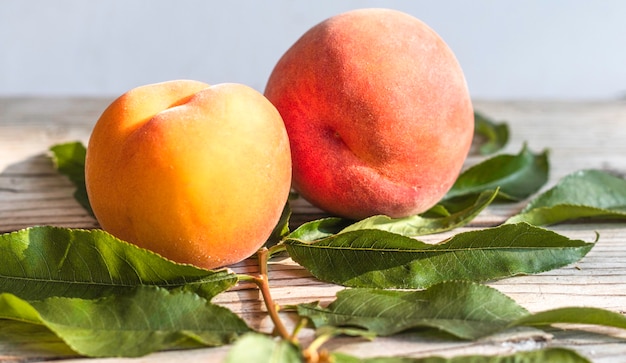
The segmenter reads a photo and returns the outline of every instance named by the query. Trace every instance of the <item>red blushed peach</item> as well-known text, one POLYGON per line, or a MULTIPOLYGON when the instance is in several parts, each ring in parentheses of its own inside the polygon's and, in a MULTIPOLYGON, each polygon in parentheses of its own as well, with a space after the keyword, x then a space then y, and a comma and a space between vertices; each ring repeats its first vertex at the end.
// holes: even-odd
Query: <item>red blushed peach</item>
POLYGON ((122 239, 158 253, 174 261, 193 264, 205 268, 215 268, 235 263, 255 253, 268 237, 279 219, 290 190, 291 178, 291 164, 288 138, 281 117, 273 105, 259 92, 241 84, 223 84, 212 86, 199 82, 178 80, 139 87, 128 92, 113 102, 104 112, 94 127, 88 146, 86 160, 86 184, 90 202, 97 219, 103 229, 122 239))
POLYGON ((293 186, 307 201, 331 213, 350 218, 361 218, 377 214, 401 217, 424 212, 439 201, 454 183, 469 151, 473 135, 473 109, 463 72, 452 51, 434 31, 418 19, 398 11, 383 9, 363 9, 348 12, 329 18, 309 30, 289 48, 276 65, 267 83, 265 94, 281 113, 290 138, 293 167, 293 186))

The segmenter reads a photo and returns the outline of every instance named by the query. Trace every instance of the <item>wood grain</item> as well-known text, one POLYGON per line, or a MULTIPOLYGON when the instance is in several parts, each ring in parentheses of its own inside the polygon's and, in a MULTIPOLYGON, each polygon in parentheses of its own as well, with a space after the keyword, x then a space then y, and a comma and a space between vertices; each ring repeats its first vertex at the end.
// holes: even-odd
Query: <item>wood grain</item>
MULTIPOLYGON (((78 140, 86 143, 92 126, 111 99, 102 98, 0 98, 0 232, 8 232, 35 225, 51 225, 80 228, 96 228, 97 224, 72 197, 74 188, 66 178, 55 172, 49 157, 48 148, 57 143, 78 140)), ((524 143, 533 151, 550 150, 551 173, 548 188, 560 178, 576 170, 591 168, 608 170, 626 176, 626 101, 573 102, 535 101, 500 102, 475 101, 476 109, 496 120, 509 123, 512 138, 503 153, 518 153, 524 143)), ((533 312, 565 306, 589 306, 603 308, 622 313, 626 313, 626 224, 622 222, 605 223, 575 223, 550 227, 571 238, 594 241, 596 231, 601 235, 597 244, 583 260, 571 266, 532 276, 522 276, 489 283, 533 312)), ((548 332, 526 329, 475 342, 460 342, 408 333, 371 342, 355 338, 338 338, 327 344, 327 348, 361 356, 406 355, 417 357, 433 355, 454 356, 464 354, 498 354, 549 346, 561 346, 575 349, 595 362, 622 362, 626 357, 626 330, 593 327, 552 329, 548 332)), ((272 294, 279 304, 291 304, 318 300, 331 301, 340 287, 319 282, 290 259, 272 261, 270 268, 272 294)), ((45 331, 36 331, 42 338, 40 343, 0 335, 0 361, 70 360, 74 362, 99 360, 76 357, 45 331)), ((273 329, 257 290, 250 285, 243 284, 215 298, 216 302, 237 312, 254 328, 268 332, 273 329)), ((457 232, 497 225, 523 207, 524 203, 491 206, 477 217, 470 225, 451 232, 419 238, 427 242, 438 242, 457 232)), ((228 347, 160 352, 144 358, 150 361, 169 361, 173 360, 221 362, 227 353, 228 347)), ((293 203, 293 226, 324 216, 323 212, 302 200, 293 203)), ((256 260, 251 258, 231 267, 238 273, 256 272, 256 260)), ((468 166, 480 161, 482 157, 473 155, 468 158, 468 166)), ((303 341, 311 340, 311 331, 303 333, 303 341)), ((293 326, 291 317, 284 314, 287 324, 293 326)), ((117 363, 127 359, 107 359, 117 363)))

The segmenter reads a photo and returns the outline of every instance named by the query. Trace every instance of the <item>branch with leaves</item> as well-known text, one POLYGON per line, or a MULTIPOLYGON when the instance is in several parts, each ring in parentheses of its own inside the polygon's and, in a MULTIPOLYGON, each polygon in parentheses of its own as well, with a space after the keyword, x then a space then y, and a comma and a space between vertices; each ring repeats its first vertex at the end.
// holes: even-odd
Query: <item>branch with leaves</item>
MULTIPOLYGON (((463 172, 444 200, 424 214, 397 219, 377 215, 357 222, 333 217, 310 221, 291 231, 289 203, 267 246, 258 252, 259 271, 252 274, 236 274, 228 270, 210 271, 175 263, 100 231, 40 226, 0 235, 0 254, 5 257, 0 267, 0 318, 20 324, 47 328, 76 353, 89 357, 140 356, 164 349, 182 349, 232 344, 227 362, 257 361, 306 362, 462 362, 554 361, 587 362, 585 358, 570 350, 552 348, 506 356, 410 359, 399 357, 363 359, 325 350, 323 345, 340 334, 372 339, 418 329, 433 330, 447 334, 451 339, 476 340, 520 326, 541 328, 555 324, 593 324, 626 329, 626 318, 620 314, 596 308, 568 307, 531 314, 512 299, 481 282, 556 269, 580 261, 597 241, 573 240, 541 226, 581 219, 626 219, 626 180, 599 170, 580 171, 567 176, 550 189, 538 195, 548 179, 548 152, 532 153, 525 145, 517 155, 495 155, 463 172), (272 296, 267 261, 285 254, 321 281, 337 284, 345 287, 327 307, 312 301, 285 307, 278 306, 272 296), (239 315, 210 301, 217 295, 229 290, 241 281, 253 282, 258 288, 275 327, 275 337, 250 328, 239 315), (466 225, 492 203, 520 202, 534 196, 524 209, 501 225, 460 233, 434 244, 420 241, 418 237, 452 230, 466 225), (305 347, 298 337, 303 329, 314 329, 316 338, 305 347), (289 332, 281 318, 285 312, 299 319, 293 331, 289 332)), ((76 199, 90 211, 84 184, 84 146, 78 142, 51 147, 56 168, 76 184, 76 199)), ((508 128, 477 117, 477 133, 483 132, 488 145, 481 149, 485 154, 500 150, 508 139, 508 128)))

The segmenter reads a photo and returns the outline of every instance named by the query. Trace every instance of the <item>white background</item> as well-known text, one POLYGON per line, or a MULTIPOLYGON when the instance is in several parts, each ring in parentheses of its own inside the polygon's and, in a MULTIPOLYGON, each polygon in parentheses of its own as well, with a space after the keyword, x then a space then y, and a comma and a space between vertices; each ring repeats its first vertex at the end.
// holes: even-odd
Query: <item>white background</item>
POLYGON ((211 1, 189 0, 170 1, 160 0, 0 0, 0 96, 39 95, 118 95, 138 85, 180 78, 197 79, 208 83, 235 82, 245 83, 261 91, 275 63, 285 50, 306 30, 323 19, 346 10, 363 7, 387 7, 405 11, 423 20, 439 33, 455 52, 464 70, 472 96, 477 99, 612 99, 626 97, 626 1, 556 0, 499 1, 495 0, 393 1, 346 1, 247 0, 211 1))

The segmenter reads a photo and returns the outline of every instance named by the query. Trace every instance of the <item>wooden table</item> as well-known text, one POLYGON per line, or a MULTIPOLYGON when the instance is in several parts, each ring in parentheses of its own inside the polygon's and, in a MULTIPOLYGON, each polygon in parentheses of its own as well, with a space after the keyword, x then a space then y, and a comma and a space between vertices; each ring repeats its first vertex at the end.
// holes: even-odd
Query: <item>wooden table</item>
MULTIPOLYGON (((0 98, 0 232, 7 232, 35 225, 52 225, 89 228, 97 227, 97 222, 87 214, 72 197, 74 188, 68 180, 55 172, 47 155, 50 145, 77 139, 86 143, 95 120, 112 99, 106 98, 0 98)), ((534 152, 550 148, 551 173, 548 187, 570 172, 587 168, 599 168, 626 175, 626 100, 599 102, 564 102, 530 101, 503 102, 475 101, 476 109, 496 120, 509 122, 511 139, 504 152, 516 154, 525 142, 534 152)), ((566 306, 592 306, 626 314, 626 222, 590 224, 578 223, 551 227, 569 237, 590 241, 594 241, 596 230, 601 234, 598 243, 585 258, 574 265, 541 274, 507 279, 489 284, 511 297, 532 312, 566 306)), ((538 336, 521 334, 473 342, 438 340, 416 340, 407 335, 376 339, 370 342, 355 338, 338 338, 327 344, 327 348, 365 357, 390 354, 415 356, 505 353, 548 346, 559 346, 573 348, 595 362, 626 362, 626 331, 586 326, 585 330, 568 329, 538 336)), ((270 270, 273 297, 281 304, 290 304, 318 300, 330 302, 340 287, 319 282, 297 265, 289 260, 271 263, 270 270)), ((257 290, 247 284, 216 297, 216 302, 242 315, 253 328, 270 332, 273 326, 266 314, 257 290)), ((27 342, 10 344, 0 340, 0 360, 31 361, 52 359, 93 360, 69 355, 56 356, 48 351, 33 347, 27 342)), ((523 204, 490 206, 468 226, 452 232, 420 238, 425 241, 439 241, 453 233, 498 224, 522 207, 523 204)), ((205 362, 221 362, 229 347, 182 351, 159 352, 139 360, 160 361, 179 360, 205 362)), ((300 200, 293 205, 295 224, 323 216, 322 212, 300 200)), ((248 260, 233 266, 236 272, 255 270, 254 261, 248 260)), ((470 156, 468 165, 481 159, 477 156, 470 156)))

